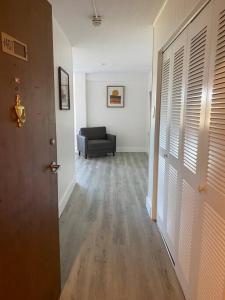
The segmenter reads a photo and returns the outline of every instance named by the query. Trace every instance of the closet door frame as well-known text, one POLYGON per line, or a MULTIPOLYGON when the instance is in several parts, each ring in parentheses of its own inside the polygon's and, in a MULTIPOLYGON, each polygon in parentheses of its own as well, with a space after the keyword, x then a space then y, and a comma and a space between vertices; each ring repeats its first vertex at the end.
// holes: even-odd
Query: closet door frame
POLYGON ((156 95, 156 100, 155 105, 153 108, 155 115, 151 117, 156 120, 153 122, 152 127, 154 129, 154 136, 155 140, 153 150, 152 156, 154 157, 153 166, 153 172, 152 195, 152 199, 151 216, 153 220, 157 221, 157 201, 158 179, 158 168, 159 146, 160 124, 161 97, 161 79, 163 63, 163 54, 166 50, 176 39, 188 26, 198 15, 212 0, 200 0, 197 6, 193 10, 187 17, 180 26, 177 27, 177 28, 171 36, 165 43, 159 51, 158 49, 157 62, 157 72, 156 95))
MULTIPOLYGON (((152 159, 153 161, 152 167, 150 163, 149 166, 149 173, 152 174, 152 184, 149 183, 148 190, 152 192, 152 197, 150 206, 151 218, 154 221, 158 220, 157 219, 157 200, 158 178, 158 164, 159 146, 159 142, 160 120, 161 98, 162 69, 163 57, 163 53, 161 48, 158 52, 157 59, 157 68, 156 91, 156 101, 153 101, 153 93, 152 96, 152 104, 151 127, 151 131, 153 131, 154 132, 153 136, 154 144, 151 150, 151 142, 150 144, 149 155, 149 159, 153 158, 152 159)), ((151 132, 150 133, 150 140, 151 138, 151 132)), ((148 203, 146 206, 148 207, 148 203)))
MULTIPOLYGON (((176 39, 191 23, 199 14, 211 1, 209 0, 207 1, 202 1, 196 9, 191 14, 185 22, 176 32, 173 36, 160 51, 160 54, 158 64, 161 65, 161 69, 159 69, 161 75, 162 69, 163 53, 176 39)), ((193 268, 193 276, 190 283, 191 291, 187 300, 195 294, 198 270, 198 261, 197 257, 191 262, 191 268, 193 268)), ((155 197, 153 200, 152 207, 153 215, 155 210, 157 212, 157 194, 158 184, 157 179, 154 184, 155 190, 155 197)), ((155 104, 159 106, 158 111, 160 112, 161 96, 161 84, 157 84, 157 101, 159 101, 155 104)), ((196 230, 194 233, 193 239, 198 242, 200 235, 200 230, 196 230)), ((192 248, 192 253, 198 253, 200 245, 199 243, 192 248)), ((155 133, 159 141, 160 129, 160 118, 158 118, 158 131, 159 132, 155 133)), ((175 269, 180 280, 181 280, 181 272, 177 264, 175 269)), ((158 155, 156 156, 157 164, 157 168, 158 166, 159 149, 159 145, 160 144, 156 143, 156 147, 158 147, 156 152, 158 155)), ((198 183, 196 183, 196 190, 200 184, 201 185, 202 174, 200 174, 198 183)), ((155 180, 158 175, 158 167, 155 173, 155 180)), ((202 136, 200 140, 201 147, 202 149, 203 142, 202 144, 203 138, 202 136)), ((201 211, 200 202, 197 214, 201 211)), ((196 218, 193 226, 196 228, 196 218)), ((198 148, 198 157, 201 150, 198 148)), ((197 192, 196 202, 199 197, 197 192)), ((180 210, 180 208, 178 205, 177 209, 180 210)), ((179 227, 179 220, 177 224, 179 227)), ((202 123, 201 126, 205 126, 202 123)), ((184 140, 184 134, 183 136, 183 142, 184 140)), ((168 242, 166 237, 166 242, 168 242)), ((189 288, 187 287, 186 291, 189 288)), ((181 148, 183 148, 183 144, 182 146, 181 148)), ((188 54, 187 57, 188 60, 188 54)))
MULTIPOLYGON (((188 60, 190 56, 190 43, 203 29, 204 23, 207 27, 206 38, 205 57, 206 61, 204 64, 203 72, 201 104, 197 150, 197 156, 194 168, 190 167, 187 162, 185 167, 184 159, 182 160, 183 166, 183 171, 182 180, 188 184, 192 189, 194 193, 195 210, 194 219, 192 227, 193 230, 191 240, 191 260, 189 264, 190 271, 184 273, 189 275, 190 280, 186 283, 177 259, 175 267, 176 273, 181 283, 187 299, 224 299, 225 295, 224 281, 225 275, 225 264, 224 260, 225 248, 224 240, 225 226, 225 208, 224 204, 225 186, 224 179, 219 178, 221 165, 224 165, 224 160, 219 158, 218 152, 222 156, 225 151, 225 146, 219 143, 216 130, 221 130, 220 134, 224 136, 222 130, 219 126, 224 125, 225 115, 223 103, 218 102, 214 107, 212 107, 214 90, 223 89, 223 92, 218 92, 225 94, 224 86, 217 87, 224 83, 224 55, 217 51, 217 28, 214 24, 220 13, 222 14, 220 24, 220 31, 223 36, 223 40, 219 45, 220 49, 225 46, 224 40, 225 16, 225 6, 223 0, 213 0, 211 1, 205 1, 205 4, 192 20, 208 5, 208 8, 196 24, 189 21, 186 27, 189 25, 190 35, 188 39, 188 60), (216 59, 220 60, 223 59, 223 72, 223 77, 215 79, 215 67, 216 59), (214 131, 214 135, 210 145, 210 121, 217 118, 223 121, 212 121, 212 126, 214 131), (223 114, 223 117, 214 116, 218 113, 223 114), (212 156, 209 159, 209 149, 212 156), (218 185, 224 183, 223 187, 218 185), (207 266, 211 266, 210 271, 207 266), (217 128, 213 127, 216 123, 217 128)), ((157 95, 161 95, 161 87, 158 86, 157 95)), ((183 134, 183 151, 184 149, 185 134, 183 134)), ((188 89, 188 77, 185 85, 188 89)), ((167 47, 172 44, 171 39, 167 47)), ((218 100, 215 96, 214 101, 218 100)), ((186 102, 188 97, 186 93, 186 102)), ((193 109, 192 113, 196 113, 193 109)))

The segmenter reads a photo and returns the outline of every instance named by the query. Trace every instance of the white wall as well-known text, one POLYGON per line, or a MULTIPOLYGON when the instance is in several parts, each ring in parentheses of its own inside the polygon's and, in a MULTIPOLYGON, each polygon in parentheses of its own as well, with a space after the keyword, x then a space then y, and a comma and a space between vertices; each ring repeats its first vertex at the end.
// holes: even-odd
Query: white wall
POLYGON ((59 213, 61 214, 69 198, 74 186, 75 182, 75 158, 74 153, 75 149, 74 142, 74 114, 73 91, 73 67, 72 48, 67 38, 61 29, 54 17, 53 18, 53 38, 54 60, 55 93, 56 124, 57 144, 57 160, 59 165, 60 163, 61 168, 58 172, 58 186, 59 208, 59 213), (70 75, 70 87, 71 109, 68 111, 59 110, 59 102, 58 79, 58 67, 60 66, 65 69, 70 75))
POLYGON ((147 114, 148 88, 148 73, 144 72, 129 72, 127 73, 95 73, 87 75, 87 123, 89 127, 96 126, 106 126, 108 132, 117 135, 117 152, 147 152, 147 114), (125 86, 125 108, 107 108, 107 85, 114 85, 125 86))
POLYGON ((152 110, 151 121, 150 144, 149 167, 149 188, 146 206, 152 208, 152 217, 156 219, 156 200, 157 178, 157 156, 158 158, 157 132, 156 130, 158 122, 160 105, 156 101, 157 71, 157 67, 158 53, 159 51, 182 23, 192 14, 192 11, 204 1, 200 0, 166 0, 161 10, 154 23, 154 43, 153 66, 153 72, 152 95, 152 110), (154 116, 154 107, 156 110, 156 119, 154 116))
POLYGON ((86 74, 84 73, 75 72, 74 75, 75 89, 75 124, 76 134, 78 134, 80 128, 82 127, 86 127, 87 125, 87 117, 86 98, 86 74))

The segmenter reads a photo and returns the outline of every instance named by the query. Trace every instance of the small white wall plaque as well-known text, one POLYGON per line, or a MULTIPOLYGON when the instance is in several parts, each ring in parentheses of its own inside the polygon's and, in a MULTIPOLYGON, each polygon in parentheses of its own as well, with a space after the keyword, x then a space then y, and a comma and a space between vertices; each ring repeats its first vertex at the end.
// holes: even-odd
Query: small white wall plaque
POLYGON ((27 61, 28 60, 27 49, 27 45, 19 41, 13 37, 3 32, 1 32, 2 44, 2 50, 3 52, 16 57, 23 60, 27 61))

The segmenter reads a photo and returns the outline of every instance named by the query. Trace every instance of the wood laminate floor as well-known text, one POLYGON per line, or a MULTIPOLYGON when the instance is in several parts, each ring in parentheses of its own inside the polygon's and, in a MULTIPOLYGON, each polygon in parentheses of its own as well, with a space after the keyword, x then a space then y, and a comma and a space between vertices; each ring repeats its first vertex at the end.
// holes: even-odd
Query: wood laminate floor
POLYGON ((184 300, 183 294, 155 223, 150 220, 145 207, 145 201, 147 189, 147 155, 140 153, 119 153, 114 157, 110 156, 90 159, 76 158, 77 184, 70 200, 60 220, 61 261, 62 281, 63 290, 60 300, 184 300))

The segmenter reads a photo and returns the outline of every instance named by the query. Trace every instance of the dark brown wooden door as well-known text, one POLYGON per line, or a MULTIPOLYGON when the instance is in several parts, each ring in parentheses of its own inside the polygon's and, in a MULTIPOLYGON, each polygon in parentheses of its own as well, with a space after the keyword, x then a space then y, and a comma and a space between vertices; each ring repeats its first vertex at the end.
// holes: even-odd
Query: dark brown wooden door
POLYGON ((47 168, 51 161, 56 161, 56 145, 51 145, 50 140, 56 138, 55 127, 54 98, 52 28, 52 14, 50 4, 44 0, 0 0, 0 31, 8 34, 20 41, 27 44, 28 50, 28 62, 4 53, 0 47, 0 300, 55 300, 59 298, 60 288, 58 216, 57 185, 57 175, 50 172, 47 168), (14 107, 17 92, 21 96, 22 102, 26 110, 26 122, 22 128, 18 128, 15 119, 14 107))

